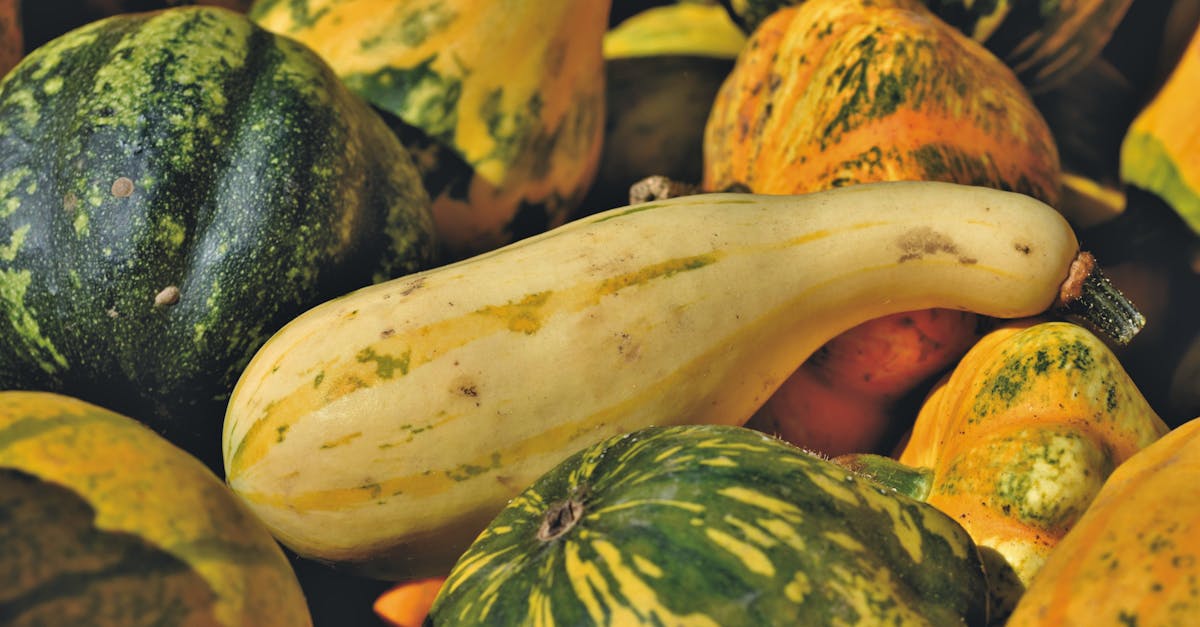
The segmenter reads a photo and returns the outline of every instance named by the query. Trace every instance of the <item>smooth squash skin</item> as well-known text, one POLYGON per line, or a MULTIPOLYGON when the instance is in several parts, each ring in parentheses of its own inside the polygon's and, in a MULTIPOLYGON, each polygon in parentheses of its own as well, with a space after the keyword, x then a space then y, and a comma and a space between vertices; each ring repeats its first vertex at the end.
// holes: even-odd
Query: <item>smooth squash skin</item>
POLYGON ((0 391, 0 563, 0 622, 9 627, 34 627, 40 625, 90 625, 120 627, 142 625, 299 627, 311 624, 303 593, 283 552, 257 518, 201 463, 133 419, 73 398, 50 393, 0 391))
POLYGON ((1012 627, 1054 626, 1193 625, 1200 608, 1200 475, 1200 417, 1184 423, 1120 464, 1109 476, 1089 507, 1048 557, 1007 622, 1012 627))
POLYGON ((260 28, 242 14, 212 7, 185 7, 109 17, 68 33, 28 54, 0 86, 0 388, 55 391, 83 398, 145 422, 211 463, 216 459, 225 402, 244 365, 272 332, 303 310, 349 290, 432 266, 436 247, 428 198, 412 159, 376 113, 345 88, 318 57, 298 43, 260 28))
POLYGON ((391 580, 441 575, 510 497, 569 454, 614 433, 667 422, 744 422, 811 351, 857 322, 895 312, 936 306, 959 308, 1001 317, 1032 315, 1052 306, 1078 252, 1073 233, 1060 213, 1027 196, 985 188, 930 182, 888 182, 802 195, 703 194, 612 209, 483 255, 350 293, 300 315, 267 342, 243 372, 225 415, 224 450, 227 481, 289 547, 304 555, 391 580))
POLYGON ((602 146, 604 119, 604 74, 602 42, 611 0, 585 0, 496 2, 488 0, 341 0, 258 0, 249 13, 262 26, 307 44, 328 62, 351 90, 393 117, 393 127, 409 148, 419 153, 417 161, 431 196, 439 237, 450 260, 481 253, 563 223, 582 198, 594 178, 602 146))
POLYGON ((1109 348, 1089 331, 1075 324, 1033 318, 1007 324, 984 336, 960 361, 950 375, 926 399, 909 436, 897 454, 902 465, 933 471, 927 501, 953 517, 970 532, 988 561, 994 619, 1003 620, 1062 537, 1075 525, 1115 467, 1168 432, 1167 426, 1150 407, 1109 348))
POLYGON ((1195 147, 1200 138, 1200 121, 1194 113, 1195 98, 1200 81, 1200 27, 1197 27, 1181 57, 1159 90, 1134 119, 1122 142, 1120 153, 1120 177, 1123 182, 1152 192, 1166 202, 1196 234, 1200 234, 1200 156, 1195 147))
POLYGON ((0 0, 0 80, 13 68, 24 54, 24 43, 19 0, 0 0))
POLYGON ((824 459, 753 430, 733 426, 691 425, 647 428, 608 438, 569 457, 544 475, 505 507, 454 566, 430 612, 430 626, 521 625, 693 625, 705 627, 755 627, 763 625, 984 625, 986 618, 985 578, 978 553, 963 529, 935 508, 879 487, 824 459))

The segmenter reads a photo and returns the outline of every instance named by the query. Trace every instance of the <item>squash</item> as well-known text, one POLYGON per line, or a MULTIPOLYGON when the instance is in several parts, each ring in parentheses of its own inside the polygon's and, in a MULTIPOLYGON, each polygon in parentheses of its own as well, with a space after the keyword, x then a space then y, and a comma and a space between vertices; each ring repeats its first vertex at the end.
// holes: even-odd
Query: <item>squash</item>
POLYGON ((594 179, 602 145, 604 117, 604 79, 602 45, 611 0, 489 2, 477 0, 423 0, 400 3, 391 0, 257 0, 249 14, 262 26, 305 43, 326 59, 351 90, 388 114, 405 145, 418 154, 417 163, 433 202, 434 217, 447 260, 460 259, 560 225, 576 207, 594 179))
MULTIPOLYGON (((1060 169, 1055 143, 1044 119, 1010 71, 985 49, 937 19, 918 1, 809 0, 798 6, 779 9, 754 32, 718 95, 706 128, 704 189, 719 190, 740 182, 759 194, 803 193, 871 180, 938 180, 1016 190, 1053 204, 1057 201, 1060 169)), ((953 363, 978 336, 976 316, 924 311, 906 312, 852 329, 797 370, 751 425, 832 455, 872 451, 886 444, 906 415, 898 403, 953 363)))
POLYGON ((22 28, 20 17, 20 0, 0 0, 0 80, 13 68, 24 54, 24 44, 22 28))
POLYGON ((830 462, 752 430, 733 426, 694 425, 647 428, 608 438, 573 455, 549 471, 504 508, 454 566, 431 610, 429 625, 686 625, 724 626, 874 624, 937 625, 982 625, 986 620, 985 577, 977 550, 960 526, 931 506, 878 488, 830 462))
POLYGON ((243 16, 223 9, 193 7, 115 16, 71 32, 29 54, 0 86, 0 388, 64 392, 144 421, 217 468, 223 407, 242 368, 270 334, 306 308, 355 288, 432 266, 435 246, 429 200, 410 157, 376 114, 346 90, 323 62, 299 44, 261 29, 243 16))
POLYGON ((0 391, 0 536, 3 540, 0 560, 0 620, 5 626, 70 625, 120 626, 161 624, 180 625, 295 627, 312 624, 300 586, 282 551, 259 521, 230 492, 226 486, 201 463, 134 420, 80 400, 51 393, 0 391))
MULTIPOLYGON (((907 439, 896 455, 900 464, 929 474, 924 499, 963 525, 983 551, 989 574, 993 619, 1003 621, 1059 541, 1079 519, 1113 469, 1169 430, 1143 397, 1108 346, 1089 331, 1072 323, 1034 318, 1006 324, 986 335, 969 350, 952 372, 927 398, 907 439)), ((870 473, 869 465, 850 465, 854 468, 870 473)))
POLYGON ((1087 625, 1185 625, 1193 622, 1200 607, 1200 592, 1195 585, 1200 576, 1200 438, 1200 417, 1181 425, 1120 464, 1106 480, 1085 513, 1057 545, 1017 605, 1008 624, 1013 627, 1087 625))
POLYGON ((398 584, 379 596, 373 605, 376 615, 392 627, 421 627, 435 598, 445 582, 445 576, 437 576, 398 584))
MULTIPOLYGON (((1051 2, 1036 0, 1002 0, 987 2, 972 0, 923 0, 925 4, 941 19, 982 44, 1014 70, 1022 82, 1032 93, 1040 93, 1062 84, 1099 55, 1132 4, 1132 0, 1062 0, 1051 2)), ((773 12, 785 6, 805 3, 813 0, 721 0, 733 17, 749 32, 760 26, 773 12)))
POLYGON ((1120 161, 1120 175, 1122 182, 1153 193, 1166 202, 1196 234, 1200 234, 1200 159, 1193 145, 1200 134, 1200 123, 1194 115, 1195 92, 1200 82, 1200 27, 1196 27, 1186 49, 1160 89, 1134 119, 1121 144, 1120 161))
POLYGON ((704 194, 613 209, 473 258, 352 292, 300 315, 265 344, 243 372, 226 411, 223 451, 227 481, 284 543, 300 554, 384 579, 402 580, 441 575, 509 499, 568 454, 613 434, 652 424, 745 421, 809 353, 851 324, 890 313, 941 304, 1007 318, 1051 308, 1078 257, 1075 237, 1059 213, 1026 195, 936 182, 895 182, 863 185, 800 196, 704 194))
POLYGON ((650 175, 662 175, 677 180, 698 181, 702 174, 702 149, 704 128, 715 94, 733 66, 733 58, 746 39, 720 6, 683 2, 644 11, 627 19, 604 36, 606 88, 604 143, 597 175, 577 214, 588 214, 626 205, 630 202, 630 187, 650 175))

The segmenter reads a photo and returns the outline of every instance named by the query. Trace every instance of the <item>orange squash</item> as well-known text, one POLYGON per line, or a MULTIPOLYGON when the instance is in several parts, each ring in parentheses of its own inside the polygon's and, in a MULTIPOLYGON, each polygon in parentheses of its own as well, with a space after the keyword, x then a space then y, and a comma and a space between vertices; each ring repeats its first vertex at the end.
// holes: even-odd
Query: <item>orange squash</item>
POLYGON ((4 77, 11 68, 15 66, 23 54, 23 38, 20 20, 20 5, 19 0, 0 0, 0 78, 4 77))
POLYGON ((1108 478, 1090 506, 1052 552, 1011 615, 1008 625, 1013 627, 1087 625, 1193 625, 1200 610, 1200 464, 1200 417, 1190 420, 1122 463, 1108 478))
POLYGON ((428 614, 430 609, 446 578, 442 575, 398 584, 381 595, 373 605, 374 612, 391 627, 420 627, 428 614))
POLYGON ((978 543, 988 563, 994 619, 1005 617, 1054 547, 1082 515, 1113 468, 1166 433, 1168 428, 1151 408, 1107 345, 1085 328, 1066 322, 1029 319, 1003 325, 980 339, 927 398, 897 459, 905 466, 932 471, 926 501, 958 520, 978 543))
MULTIPOLYGON (((717 96, 705 129, 703 189, 717 191, 741 184, 756 193, 781 194, 810 192, 858 183, 889 180, 936 180, 981 185, 1025 193, 1052 204, 1057 202, 1060 168, 1057 149, 1047 124, 1011 70, 979 44, 935 17, 919 0, 810 0, 774 11, 751 35, 717 96)), ((831 454, 868 451, 883 444, 894 427, 896 400, 950 365, 977 338, 975 315, 929 311, 903 314, 846 331, 847 339, 829 344, 788 379, 750 425, 783 436, 796 444, 831 454), (922 333, 894 332, 915 318, 922 333)))

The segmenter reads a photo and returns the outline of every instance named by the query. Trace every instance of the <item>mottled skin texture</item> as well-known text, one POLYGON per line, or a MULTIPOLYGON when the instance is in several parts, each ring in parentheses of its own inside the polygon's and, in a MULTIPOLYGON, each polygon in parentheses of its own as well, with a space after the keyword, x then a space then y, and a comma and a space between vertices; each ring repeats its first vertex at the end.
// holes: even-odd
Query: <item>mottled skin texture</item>
POLYGON ((0 388, 65 391, 143 420, 213 463, 218 445, 223 405, 243 366, 271 333, 310 306, 369 283, 431 266, 434 248, 429 202, 408 154, 374 113, 350 94, 314 54, 223 9, 180 9, 158 13, 117 16, 73 32, 32 53, 0 89, 0 388))
POLYGON ((130 418, 69 397, 49 393, 0 391, 0 539, 0 623, 13 627, 48 625, 140 626, 163 625, 230 627, 242 625, 300 627, 311 624, 303 594, 285 556, 268 532, 220 480, 196 460, 130 418))
POLYGON ((480 536, 454 567, 430 613, 435 625, 512 624, 548 625, 593 624, 747 625, 786 624, 977 624, 984 620, 983 572, 974 547, 958 526, 932 508, 872 485, 831 463, 749 429, 724 426, 648 428, 593 445, 560 464, 512 502, 480 536))

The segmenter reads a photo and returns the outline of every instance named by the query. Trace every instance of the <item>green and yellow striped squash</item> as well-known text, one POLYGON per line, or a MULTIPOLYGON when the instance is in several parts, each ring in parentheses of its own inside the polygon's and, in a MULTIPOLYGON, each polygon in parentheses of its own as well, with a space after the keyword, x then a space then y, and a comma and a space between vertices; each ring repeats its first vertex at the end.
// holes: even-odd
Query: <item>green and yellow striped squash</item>
POLYGON ((269 340, 246 368, 230 400, 225 422, 224 455, 227 480, 285 544, 304 555, 391 580, 442 575, 506 501, 572 452, 610 435, 653 424, 745 421, 810 352, 850 326, 881 315, 933 306, 960 308, 1000 317, 1031 315, 1052 306, 1078 250, 1074 235, 1058 211, 1025 195, 938 182, 889 182, 801 195, 704 194, 608 210, 483 255, 353 292, 304 313, 269 340))
POLYGON ((1011 627, 1119 626, 1187 625, 1193 623, 1200 609, 1200 461, 1200 416, 1184 423, 1120 464, 1109 476, 1082 517, 1060 541, 1019 602, 1008 623, 1011 627))
POLYGON ((907 439, 896 455, 901 464, 929 475, 924 500, 948 514, 965 527, 983 551, 989 574, 993 619, 1004 620, 1061 538, 1075 525, 1114 468, 1167 432, 1168 427, 1150 406, 1108 346, 1088 330, 1076 324, 1032 318, 1003 325, 980 339, 926 399, 907 439))
POLYGON ((721 627, 776 625, 983 625, 987 619, 986 578, 975 546, 962 528, 935 508, 879 487, 826 460, 750 429, 732 426, 693 425, 648 428, 606 439, 567 458, 508 504, 454 566, 430 612, 430 625, 687 625, 721 627))
MULTIPOLYGON (((1058 86, 1085 67, 1099 55, 1132 4, 1132 0, 922 0, 939 18, 985 46, 1014 70, 1024 85, 1036 93, 1058 86)), ((757 28, 773 13, 783 7, 806 3, 812 0, 721 0, 732 16, 748 33, 757 28)))
POLYGON ((1200 117, 1195 115, 1196 95, 1200 89, 1200 28, 1197 28, 1182 55, 1160 89, 1134 119, 1122 142, 1120 154, 1120 175, 1122 182, 1151 192, 1165 201, 1196 234, 1200 234, 1200 150, 1195 149, 1200 137, 1200 117))
POLYGON ((418 156, 417 162, 434 203, 434 218, 449 259, 480 253, 563 223, 576 207, 594 178, 600 155, 604 120, 604 79, 602 47, 610 0, 496 2, 475 0, 341 0, 259 0, 251 7, 250 16, 268 29, 295 38, 321 54, 351 89, 393 117, 393 128, 418 156))
POLYGON ((703 188, 715 192, 740 183, 756 193, 781 194, 806 192, 859 183, 886 180, 938 180, 1018 191, 1054 205, 1058 197, 1060 167, 1057 150, 1048 126, 1012 72, 983 47, 935 18, 919 0, 809 0, 775 12, 753 32, 716 99, 705 130, 703 188))
POLYGON ((8 627, 33 627, 41 625, 91 625, 100 626, 163 625, 295 627, 311 624, 303 593, 285 555, 258 519, 201 463, 133 419, 71 397, 41 392, 0 391, 0 584, 0 622, 8 627))
POLYGON ((219 468, 220 423, 228 396, 243 367, 268 336, 303 310, 355 288, 433 266, 436 248, 428 198, 410 156, 374 111, 346 89, 320 58, 296 42, 263 30, 243 15, 218 7, 184 7, 109 17, 70 32, 31 52, 0 84, 0 389, 46 390, 73 395, 145 422, 219 468))

